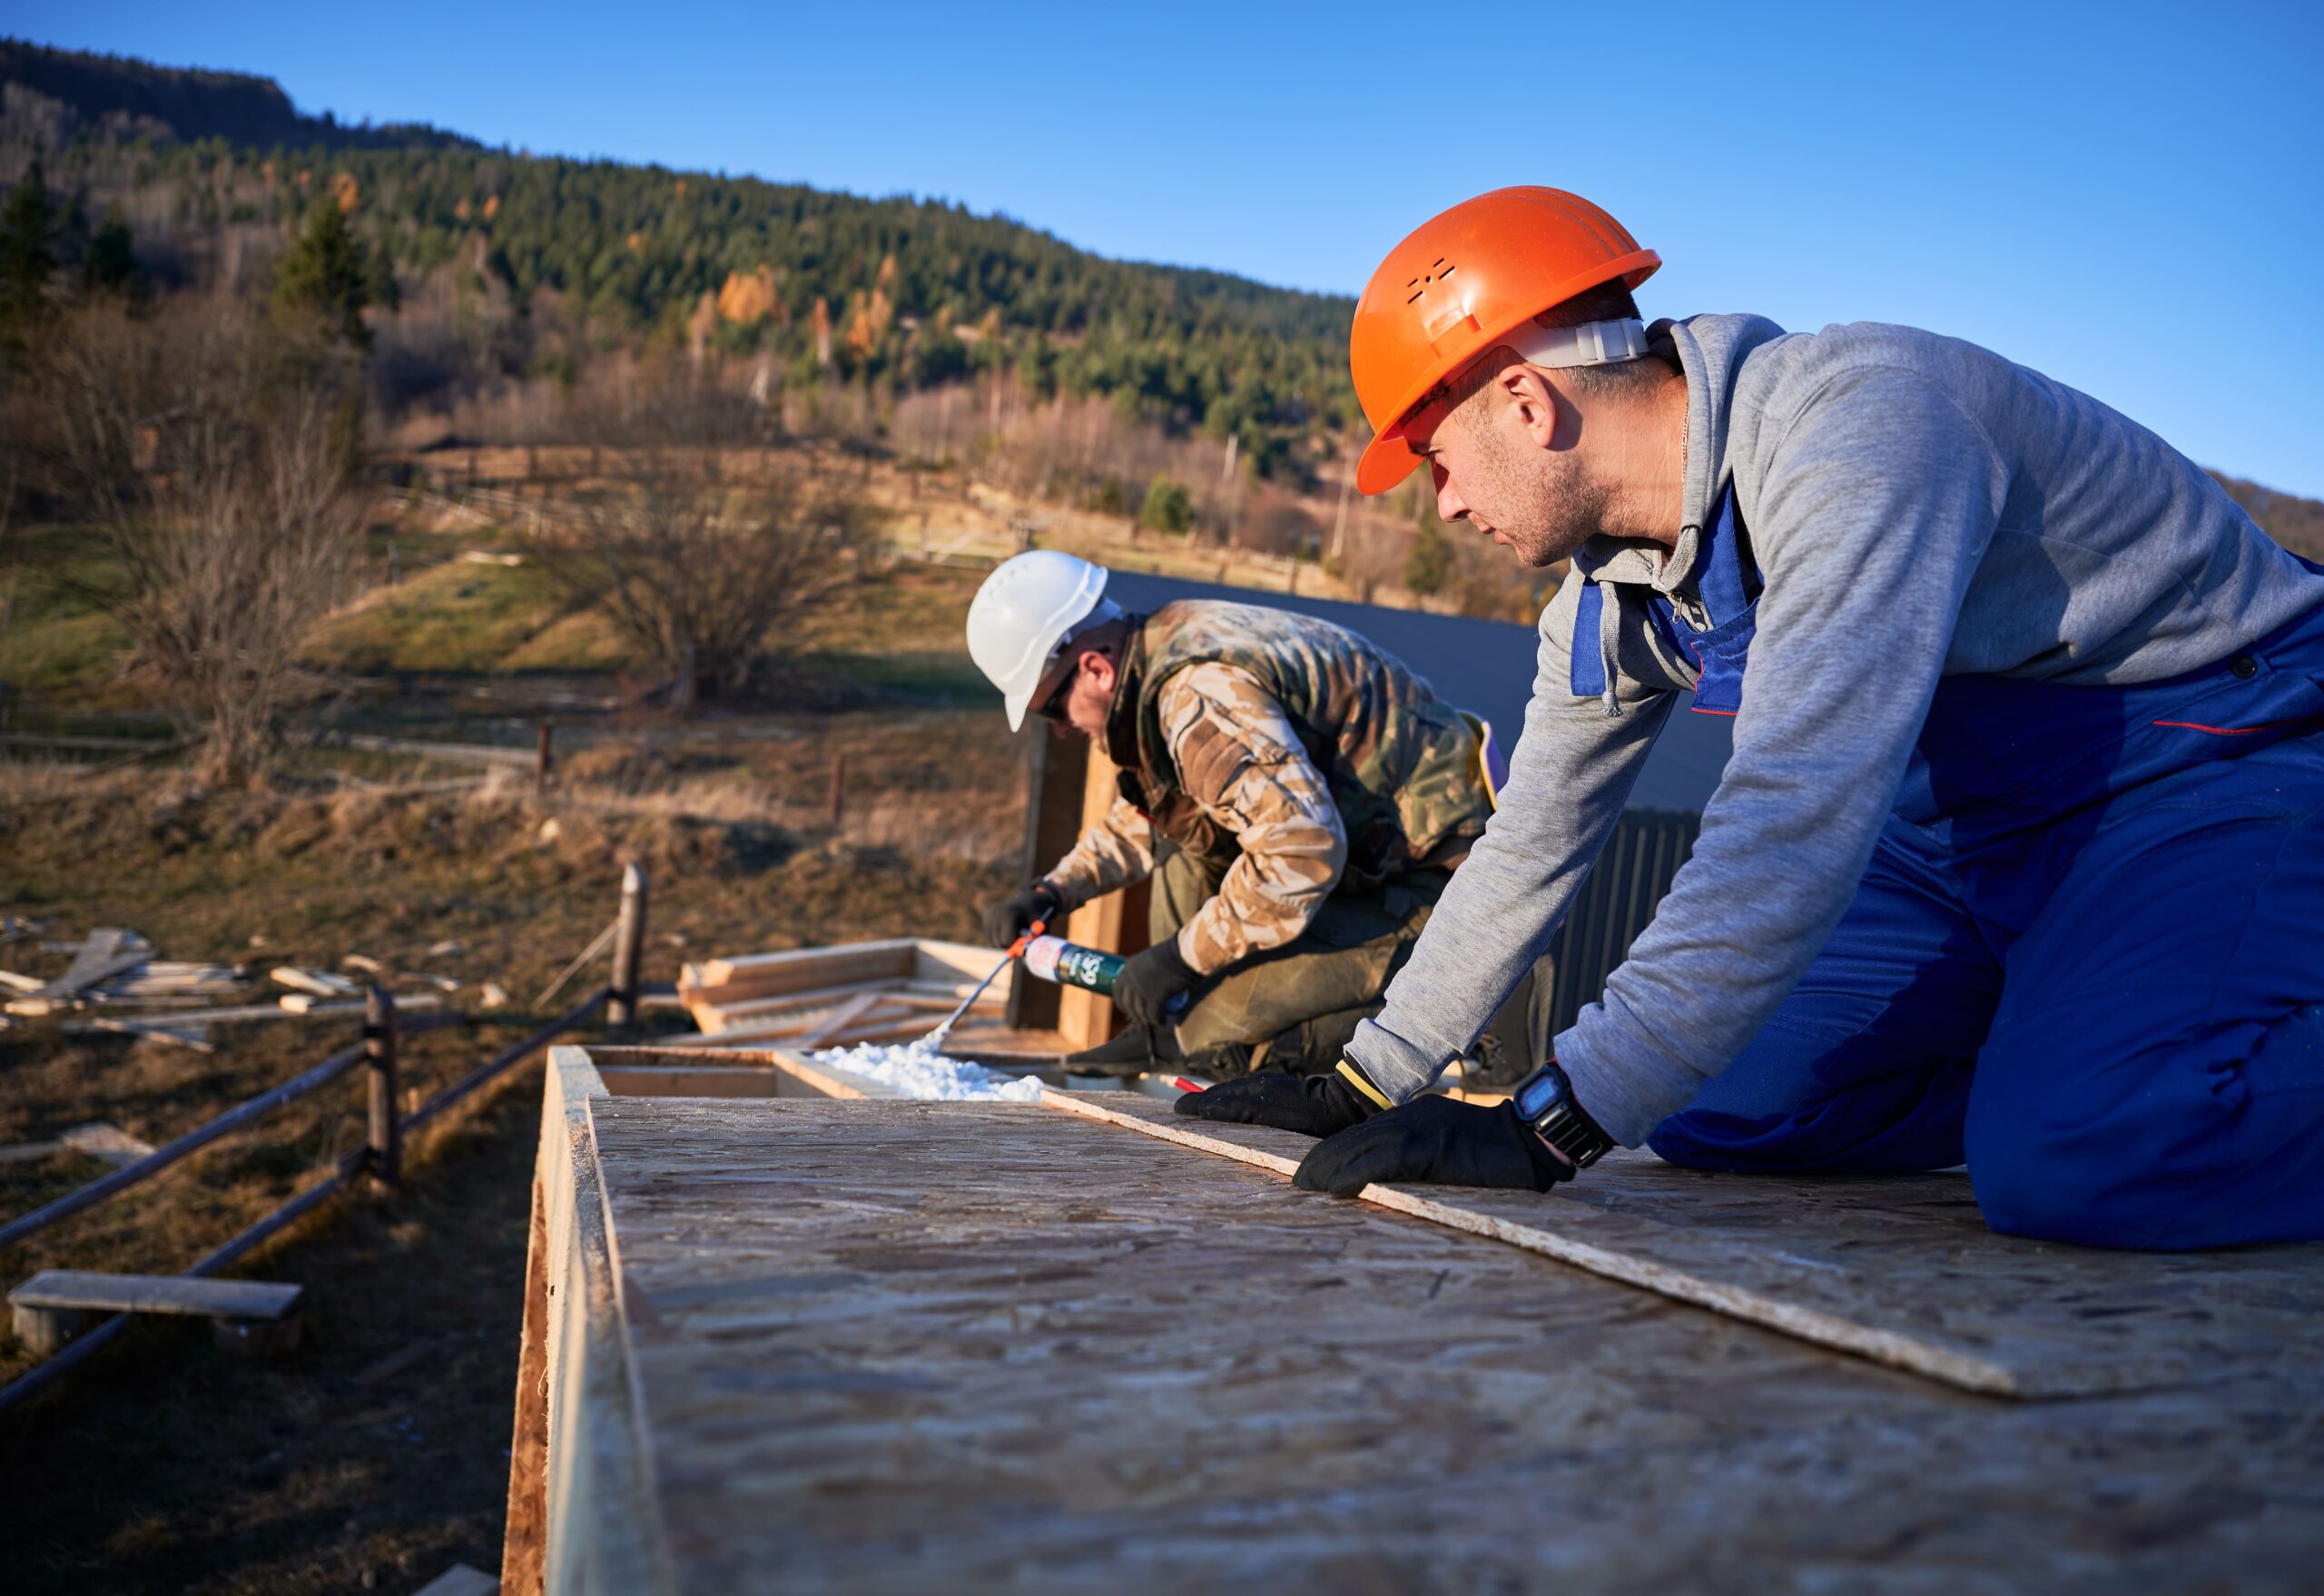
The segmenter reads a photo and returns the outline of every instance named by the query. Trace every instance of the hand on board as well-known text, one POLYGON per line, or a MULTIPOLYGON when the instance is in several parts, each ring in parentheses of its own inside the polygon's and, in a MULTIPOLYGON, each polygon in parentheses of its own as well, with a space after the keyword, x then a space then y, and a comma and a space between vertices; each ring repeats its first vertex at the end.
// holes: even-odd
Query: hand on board
POLYGON ((1576 1174, 1572 1164, 1541 1139, 1508 1102, 1489 1106, 1467 1104, 1440 1096, 1423 1096, 1327 1138, 1307 1155, 1294 1177, 1295 1186, 1350 1197, 1370 1183, 1432 1182, 1463 1186, 1544 1191, 1576 1174))
POLYGON ((988 945, 997 949, 1008 948, 1022 936, 1035 921, 1051 919, 1059 908, 1056 898, 1046 886, 1035 883, 1011 896, 988 904, 981 912, 981 930, 988 945))
POLYGON ((1192 990, 1202 979, 1182 958, 1175 937, 1167 937, 1131 956, 1114 980, 1111 995, 1116 1005, 1132 1026, 1150 1030, 1163 1030, 1173 1022, 1168 1011, 1174 1000, 1192 990))
POLYGON ((1256 1124, 1321 1138, 1355 1127, 1382 1109, 1339 1073, 1298 1077, 1275 1070, 1250 1075, 1178 1098, 1173 1108, 1180 1115, 1222 1122, 1256 1124))

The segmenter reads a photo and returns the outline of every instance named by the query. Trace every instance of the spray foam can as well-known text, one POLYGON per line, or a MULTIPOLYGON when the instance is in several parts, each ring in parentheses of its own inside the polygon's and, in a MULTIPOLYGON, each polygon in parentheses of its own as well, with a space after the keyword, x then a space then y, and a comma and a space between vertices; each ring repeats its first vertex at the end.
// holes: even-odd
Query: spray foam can
POLYGON ((1123 957, 1075 944, 1055 936, 1044 935, 1034 939, 1027 945, 1023 957, 1026 970, 1039 980, 1078 987, 1110 995, 1115 980, 1127 961, 1123 957))

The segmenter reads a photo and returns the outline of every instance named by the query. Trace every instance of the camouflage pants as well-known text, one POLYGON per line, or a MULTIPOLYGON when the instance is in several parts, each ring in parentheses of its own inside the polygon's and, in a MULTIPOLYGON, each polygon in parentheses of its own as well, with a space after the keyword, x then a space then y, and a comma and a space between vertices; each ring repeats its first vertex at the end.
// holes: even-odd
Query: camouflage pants
MULTIPOLYGON (((1372 891, 1334 892, 1303 933, 1286 945, 1253 957, 1196 989, 1196 1000, 1176 1031, 1190 1066, 1221 1077, 1264 1068, 1307 1074, 1334 1068, 1360 1020, 1380 1012, 1384 987, 1404 961, 1451 877, 1449 870, 1408 871, 1372 891)), ((1172 936, 1216 891, 1225 870, 1170 848, 1150 875, 1149 941, 1172 936)))

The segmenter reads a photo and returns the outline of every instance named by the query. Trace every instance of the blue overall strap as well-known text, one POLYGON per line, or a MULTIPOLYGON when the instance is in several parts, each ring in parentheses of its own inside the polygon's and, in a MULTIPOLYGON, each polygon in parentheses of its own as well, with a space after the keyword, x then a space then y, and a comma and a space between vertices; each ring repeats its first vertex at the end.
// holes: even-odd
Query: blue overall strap
POLYGON ((1713 626, 1722 626, 1740 615, 1757 596, 1756 566, 1747 571, 1735 492, 1731 481, 1720 494, 1699 570, 1698 587, 1713 626))
POLYGON ((1603 695, 1607 686, 1600 641, 1604 592, 1597 582, 1585 576, 1579 596, 1573 634, 1570 647, 1571 690, 1577 698, 1595 699, 1603 695))

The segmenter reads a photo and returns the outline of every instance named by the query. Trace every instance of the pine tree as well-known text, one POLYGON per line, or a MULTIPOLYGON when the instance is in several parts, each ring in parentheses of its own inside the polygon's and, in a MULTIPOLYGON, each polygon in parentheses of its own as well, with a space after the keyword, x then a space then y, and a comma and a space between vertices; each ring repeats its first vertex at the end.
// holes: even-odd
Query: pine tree
POLYGON ((132 234, 118 204, 110 207, 103 222, 91 235, 80 266, 83 287, 88 291, 117 293, 134 299, 143 298, 147 286, 135 254, 132 234))
POLYGON ((48 196, 42 163, 35 157, 23 180, 0 212, 0 338, 17 342, 47 309, 47 286, 54 266, 55 213, 48 196))
POLYGON ((314 204, 305 228, 278 270, 274 292, 276 304, 285 310, 315 317, 332 332, 344 337, 358 349, 369 350, 371 336, 360 312, 372 302, 367 251, 350 228, 336 199, 327 195, 314 204))

